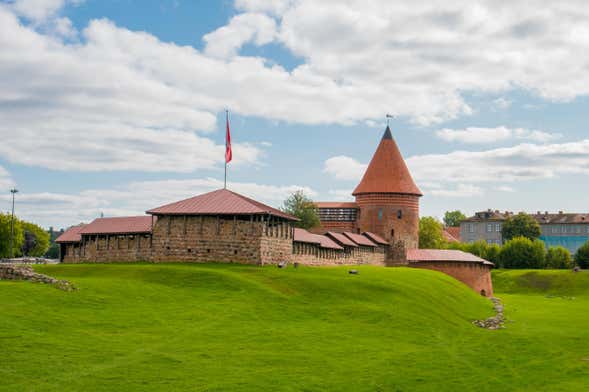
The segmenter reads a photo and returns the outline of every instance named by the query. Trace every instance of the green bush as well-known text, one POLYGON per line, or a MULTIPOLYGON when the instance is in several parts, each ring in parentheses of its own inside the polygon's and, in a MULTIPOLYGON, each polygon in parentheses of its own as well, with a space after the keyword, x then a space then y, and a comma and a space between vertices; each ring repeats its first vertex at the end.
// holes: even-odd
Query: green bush
POLYGON ((508 217, 504 222, 502 226, 502 235, 504 240, 507 241, 519 237, 525 237, 531 239, 531 240, 536 239, 541 236, 541 228, 538 222, 530 215, 523 213, 518 213, 517 215, 508 217))
POLYGON ((516 237, 504 244, 499 255, 500 263, 503 268, 524 269, 539 269, 544 267, 546 254, 544 243, 539 240, 531 240, 525 237, 516 237))
POLYGON ((419 249, 442 249, 446 247, 447 242, 444 237, 443 232, 443 224, 434 217, 427 216, 421 218, 419 222, 419 249))
POLYGON ((585 269, 589 268, 589 241, 588 241, 580 247, 575 255, 575 261, 578 266, 584 269, 585 269))
POLYGON ((572 267, 572 258, 571 254, 568 249, 561 246, 555 247, 550 247, 547 252, 546 257, 546 268, 551 269, 567 269, 572 267))
POLYGON ((493 263, 494 263, 496 268, 501 268, 500 254, 501 250, 502 249, 500 245, 496 244, 489 244, 486 251, 484 259, 485 259, 493 263))
POLYGON ((470 252, 469 244, 468 243, 456 242, 449 242, 451 243, 447 243, 445 248, 447 249, 454 250, 460 250, 466 252, 470 252))
POLYGON ((47 251, 49 247, 50 239, 49 233, 39 226, 33 223, 21 221, 21 223, 25 236, 25 241, 22 248, 23 253, 27 256, 38 257, 42 257, 47 251), (27 237, 30 241, 26 241, 27 237))
POLYGON ((467 249, 466 251, 471 253, 479 257, 484 258, 486 257, 487 250, 489 246, 489 245, 486 241, 482 240, 479 240, 472 243, 468 244, 467 249))
MULTIPOLYGON (((0 258, 6 258, 10 257, 10 247, 11 225, 11 215, 0 213, 0 258)), ((24 242, 24 234, 21 222, 15 216, 14 221, 14 230, 13 255, 16 257, 21 254, 21 248, 24 242)))

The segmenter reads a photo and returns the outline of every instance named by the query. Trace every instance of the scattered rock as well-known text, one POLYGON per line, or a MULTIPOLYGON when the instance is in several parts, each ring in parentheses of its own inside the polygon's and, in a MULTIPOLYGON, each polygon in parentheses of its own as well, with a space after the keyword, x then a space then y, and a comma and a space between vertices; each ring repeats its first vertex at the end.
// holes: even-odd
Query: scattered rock
POLYGON ((70 282, 63 280, 59 280, 55 278, 35 272, 30 265, 18 264, 0 264, 0 280, 24 280, 36 283, 50 284, 61 290, 68 291, 73 291, 77 289, 70 282))
POLYGON ((353 270, 349 270, 349 274, 355 275, 359 274, 359 271, 355 269, 351 269, 353 270))
POLYGON ((505 321, 503 313, 504 307, 502 304, 500 299, 494 297, 490 299, 494 303, 494 308, 497 314, 493 317, 488 318, 485 320, 477 320, 473 321, 473 325, 483 328, 491 330, 503 329, 505 321))

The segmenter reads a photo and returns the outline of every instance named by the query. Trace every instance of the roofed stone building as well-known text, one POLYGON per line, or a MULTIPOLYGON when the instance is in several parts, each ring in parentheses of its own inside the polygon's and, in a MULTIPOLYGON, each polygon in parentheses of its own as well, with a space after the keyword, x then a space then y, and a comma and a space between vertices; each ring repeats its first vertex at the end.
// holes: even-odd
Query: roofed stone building
POLYGON ((361 181, 354 191, 355 202, 332 202, 318 203, 321 226, 311 232, 294 227, 298 219, 272 207, 226 189, 218 190, 148 210, 145 216, 95 219, 91 224, 72 227, 55 240, 61 245, 61 261, 70 263, 89 262, 121 262, 140 261, 163 262, 206 262, 239 263, 262 265, 288 262, 311 265, 346 264, 404 265, 439 270, 457 278, 485 296, 493 295, 490 274, 491 263, 462 252, 443 250, 418 250, 419 200, 422 194, 414 182, 388 126, 361 181))

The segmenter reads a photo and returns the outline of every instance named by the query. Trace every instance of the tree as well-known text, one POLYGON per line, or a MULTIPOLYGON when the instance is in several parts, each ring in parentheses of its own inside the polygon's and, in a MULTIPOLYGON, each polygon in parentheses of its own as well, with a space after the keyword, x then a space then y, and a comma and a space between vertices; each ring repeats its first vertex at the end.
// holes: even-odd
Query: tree
POLYGON ((45 254, 44 257, 51 259, 58 259, 59 257, 60 245, 56 243, 52 243, 51 245, 45 254))
POLYGON ((24 255, 35 257, 41 257, 45 254, 49 247, 50 238, 50 234, 38 225, 28 222, 21 222, 24 233, 25 240, 22 246, 22 250, 24 255))
MULTIPOLYGON (((11 214, 6 214, 0 213, 0 258, 6 258, 10 257, 10 247, 11 225, 11 214)), ((21 223, 15 216, 14 221, 14 231, 13 252, 14 256, 20 255, 20 250, 24 241, 24 235, 21 223)))
POLYGON ((589 268, 589 241, 588 241, 582 245, 577 251, 575 255, 575 261, 578 266, 584 269, 585 269, 589 268))
POLYGON ((501 251, 501 247, 497 244, 488 244, 485 255, 483 258, 495 264, 496 267, 499 268, 501 267, 500 255, 501 251))
POLYGON ((446 211, 446 212, 443 219, 444 223, 447 227, 456 227, 460 226, 460 223, 467 218, 461 211, 457 210, 453 211, 446 211))
POLYGON ((561 246, 555 247, 550 247, 547 252, 546 257, 546 268, 555 269, 567 269, 572 267, 572 258, 571 254, 568 249, 561 246))
POLYGON ((312 200, 306 196, 302 189, 290 195, 286 200, 285 200, 281 209, 284 212, 296 217, 301 220, 295 224, 298 228, 308 229, 319 226, 320 222, 316 207, 312 200))
POLYGON ((446 247, 446 241, 443 235, 443 227, 442 223, 433 217, 422 217, 419 222, 419 248, 424 249, 441 249, 446 247))
POLYGON ((544 243, 538 239, 531 240, 525 237, 516 237, 504 244, 499 255, 500 262, 503 268, 526 269, 536 269, 543 268, 545 264, 545 255, 546 253, 544 243))
POLYGON ((517 215, 508 217, 503 224, 502 231, 503 240, 508 241, 517 237, 525 237, 531 240, 539 238, 541 234, 541 229, 539 223, 531 216, 520 211, 517 215))

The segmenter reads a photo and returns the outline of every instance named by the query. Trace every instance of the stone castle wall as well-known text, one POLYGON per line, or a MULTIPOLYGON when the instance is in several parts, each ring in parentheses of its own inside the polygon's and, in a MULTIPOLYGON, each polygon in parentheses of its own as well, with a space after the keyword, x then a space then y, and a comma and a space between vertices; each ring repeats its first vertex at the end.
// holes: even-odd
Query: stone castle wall
POLYGON ((161 216, 154 225, 153 234, 119 235, 84 236, 81 244, 62 244, 63 262, 68 263, 91 262, 126 262, 141 261, 164 262, 217 262, 255 264, 277 263, 288 260, 292 254, 293 231, 290 222, 269 221, 264 217, 248 217, 184 216, 161 216))
POLYGON ((436 261, 434 262, 422 262, 410 263, 411 267, 428 269, 438 271, 447 274, 469 286, 478 293, 487 297, 493 297, 493 288, 491 274, 491 266, 475 263, 453 262, 436 261))

